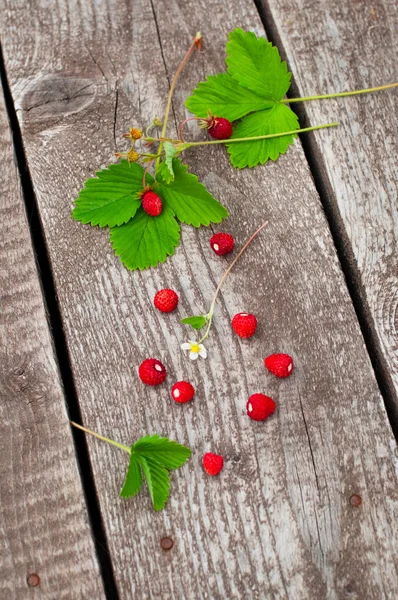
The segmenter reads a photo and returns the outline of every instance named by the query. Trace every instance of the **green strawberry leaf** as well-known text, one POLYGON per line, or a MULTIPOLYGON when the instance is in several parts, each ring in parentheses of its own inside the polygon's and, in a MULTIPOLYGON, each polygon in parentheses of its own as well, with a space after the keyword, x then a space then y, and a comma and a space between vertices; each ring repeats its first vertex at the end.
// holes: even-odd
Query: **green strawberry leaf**
POLYGON ((174 179, 173 162, 173 158, 175 158, 177 154, 177 150, 174 145, 170 142, 164 142, 163 147, 163 148, 165 152, 165 158, 164 163, 168 169, 169 170, 170 178, 168 182, 168 183, 174 179))
POLYGON ((190 325, 193 329, 198 330, 200 329, 206 324, 207 320, 205 316, 201 315, 199 316, 194 316, 181 319, 181 323, 188 325, 190 325))
POLYGON ((174 159, 172 163, 175 176, 174 181, 167 183, 162 179, 162 173, 157 175, 158 179, 156 190, 159 195, 172 210, 178 219, 182 222, 198 227, 201 225, 208 225, 211 223, 218 223, 228 216, 228 213, 224 206, 217 201, 206 189, 199 181, 196 176, 187 172, 187 166, 178 159, 174 159))
MULTIPOLYGON (((160 510, 164 507, 169 495, 170 485, 168 470, 176 469, 184 465, 191 455, 190 449, 176 442, 156 434, 142 437, 136 443, 131 446, 130 453, 130 460, 124 484, 120 494, 121 497, 128 498, 137 494, 141 487, 142 483, 142 474, 145 476, 155 510, 160 510)), ((111 443, 117 444, 111 440, 107 440, 111 443)))
POLYGON ((143 456, 156 461, 169 470, 178 468, 184 464, 191 455, 191 450, 188 448, 176 442, 160 436, 158 435, 147 435, 136 442, 132 447, 132 452, 137 456, 143 456))
POLYGON ((133 496, 137 494, 141 487, 142 483, 142 478, 140 466, 138 459, 135 454, 131 453, 129 465, 124 484, 120 494, 121 497, 128 498, 133 496))
MULTIPOLYGON (((78 197, 75 202, 75 207, 72 213, 73 218, 85 224, 97 225, 101 227, 121 225, 127 222, 135 215, 141 204, 138 194, 143 188, 142 182, 144 170, 140 165, 123 160, 116 164, 112 164, 96 174, 96 178, 89 178, 85 183, 85 187, 81 189, 78 197)), ((147 175, 147 181, 154 181, 151 177, 147 175)))
POLYGON ((133 218, 126 224, 111 229, 110 239, 115 253, 126 267, 131 270, 137 269, 141 270, 165 261, 168 256, 174 254, 175 247, 179 245, 180 233, 180 228, 174 217, 174 212, 168 204, 164 203, 162 213, 156 217, 149 216, 141 207, 133 218))
POLYGON ((162 179, 167 184, 171 182, 174 178, 174 172, 171 171, 165 161, 163 161, 158 165, 157 177, 162 179))
POLYGON ((140 464, 146 479, 148 486, 154 509, 157 511, 162 510, 167 502, 170 490, 170 482, 168 470, 160 463, 147 456, 139 455, 137 458, 140 464))
POLYGON ((230 33, 227 45, 227 55, 226 62, 229 74, 242 86, 264 98, 275 101, 280 101, 290 87, 291 73, 288 72, 286 62, 282 62, 278 49, 263 37, 258 37, 252 32, 246 32, 238 28, 230 33))
MULTIPOLYGON (((272 134, 299 129, 299 124, 297 116, 291 110, 287 105, 278 103, 271 109, 257 112, 245 117, 238 123, 234 129, 231 139, 272 134)), ((290 135, 256 141, 239 142, 227 144, 226 143, 232 165, 239 168, 249 167, 253 167, 259 164, 263 164, 270 159, 275 161, 280 155, 286 152, 290 144, 292 144, 296 135, 290 135)))
POLYGON ((209 76, 205 82, 200 82, 190 97, 186 100, 185 104, 189 111, 199 117, 205 118, 211 113, 216 116, 222 117, 232 121, 236 120, 254 111, 261 110, 273 106, 274 102, 255 93, 243 87, 227 73, 221 73, 215 76, 209 76))

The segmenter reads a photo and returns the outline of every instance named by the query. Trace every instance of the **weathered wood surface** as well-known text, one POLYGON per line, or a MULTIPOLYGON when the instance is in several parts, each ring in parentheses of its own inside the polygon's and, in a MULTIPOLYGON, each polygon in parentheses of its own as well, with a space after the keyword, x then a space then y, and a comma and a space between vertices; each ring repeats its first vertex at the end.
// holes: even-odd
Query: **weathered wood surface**
POLYGON ((90 532, 73 442, 65 408, 65 403, 53 350, 32 248, 28 223, 18 181, 19 177, 14 161, 12 143, 2 93, 0 89, 0 219, 2 231, 0 245, 0 598, 7 600, 23 600, 40 597, 47 600, 103 598, 102 583, 93 542, 90 532))
MULTIPOLYGON (((398 352, 397 339, 398 217, 397 208, 398 170, 397 165, 398 143, 398 89, 360 97, 304 103, 300 106, 306 113, 311 124, 341 119, 342 127, 327 136, 315 136, 312 148, 318 159, 320 172, 340 230, 347 257, 359 274, 355 284, 376 333, 379 355, 386 368, 383 373, 395 404, 394 416, 398 419, 398 352)), ((397 41, 398 21, 398 3, 393 0, 358 0, 349 3, 344 0, 313 2, 309 0, 262 0, 266 23, 273 30, 288 61, 300 96, 359 89, 398 81, 397 41)))
POLYGON ((209 360, 191 364, 178 347, 189 335, 177 318, 208 308, 212 292, 227 263, 209 249, 209 230, 183 227, 183 244, 164 266, 141 273, 129 273, 111 253, 107 232, 84 227, 70 219, 71 203, 84 179, 108 161, 122 132, 131 124, 146 124, 164 111, 170 77, 197 29, 205 34, 205 51, 193 59, 179 84, 174 105, 177 121, 184 118, 182 102, 199 79, 222 68, 226 33, 237 25, 263 32, 252 2, 170 2, 128 1, 52 4, 32 1, 29 12, 16 0, 5 3, 3 40, 6 62, 46 234, 85 425, 125 443, 147 433, 168 434, 195 449, 191 463, 173 475, 171 498, 165 511, 155 514, 145 491, 127 502, 118 497, 126 465, 124 454, 94 439, 88 442, 118 587, 122 598, 310 598, 391 598, 397 596, 398 505, 396 448, 319 200, 299 142, 280 161, 255 170, 234 171, 221 148, 186 153, 187 162, 214 194, 231 209, 231 219, 220 228, 233 232, 239 246, 266 217, 271 223, 228 279, 217 307, 214 331, 208 344, 209 360), (243 412, 248 395, 256 391, 266 391, 278 401, 278 414, 263 425, 250 422, 243 412), (136 366, 147 356, 157 356, 168 366, 168 384, 159 389, 144 388, 137 379, 136 366), (273 350, 293 353, 297 367, 292 377, 283 382, 266 375, 261 359, 273 350), (241 309, 256 313, 261 324, 255 338, 243 343, 231 333, 230 318, 241 309), (161 315, 151 308, 154 291, 169 285, 182 296, 177 315, 161 315), (176 406, 169 397, 168 386, 180 378, 189 378, 197 388, 197 397, 189 406, 176 406), (208 479, 200 465, 201 454, 212 449, 226 457, 225 470, 218 479, 208 479), (44 89, 60 88, 61 78, 66 90, 57 102, 39 98, 44 89), (165 534, 175 540, 171 552, 162 551, 159 542, 165 534), (359 494, 364 502, 357 508, 350 503, 351 494, 359 494))

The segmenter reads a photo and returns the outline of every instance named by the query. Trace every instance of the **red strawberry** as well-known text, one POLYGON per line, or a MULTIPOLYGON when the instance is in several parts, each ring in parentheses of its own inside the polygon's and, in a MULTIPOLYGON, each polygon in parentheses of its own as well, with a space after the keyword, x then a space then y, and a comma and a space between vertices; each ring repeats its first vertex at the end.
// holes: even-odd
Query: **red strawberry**
POLYGON ((244 313, 238 313, 233 317, 232 322, 232 327, 236 334, 242 338, 250 338, 255 333, 257 325, 257 321, 256 317, 252 314, 244 313))
POLYGON ((265 366, 269 371, 280 378, 284 378, 290 376, 293 370, 294 366, 292 357, 287 354, 278 353, 269 356, 264 360, 265 366))
POLYGON ((138 371, 140 379, 147 385, 154 386, 160 384, 164 382, 167 374, 165 366, 157 359, 152 358, 148 358, 142 362, 140 366, 138 371))
POLYGON ((189 401, 194 397, 195 391, 194 387, 190 383, 186 381, 180 381, 173 385, 171 390, 171 394, 174 400, 178 403, 185 403, 189 401))
POLYGON ((212 248, 217 255, 222 256, 227 254, 233 251, 235 243, 234 238, 230 234, 221 232, 214 234, 210 240, 210 244, 212 248))
POLYGON ((204 469, 210 476, 214 476, 219 474, 222 469, 224 465, 224 460, 222 456, 211 453, 206 453, 203 457, 202 462, 204 469))
POLYGON ((160 197, 156 193, 151 190, 148 190, 143 193, 142 198, 142 207, 145 212, 151 216, 155 217, 160 215, 162 211, 163 207, 162 201, 160 197))
POLYGON ((162 312, 166 313, 171 312, 175 310, 178 304, 179 298, 176 292, 171 289, 166 288, 159 291, 155 294, 154 299, 154 304, 156 308, 162 312))
POLYGON ((246 405, 247 415, 252 419, 258 421, 262 421, 266 420, 269 416, 273 414, 276 409, 276 403, 269 397, 263 394, 258 393, 251 395, 246 405))
POLYGON ((232 134, 233 128, 232 130, 232 125, 230 121, 224 118, 220 117, 212 117, 208 127, 208 132, 210 136, 218 140, 222 140, 230 138, 232 134))

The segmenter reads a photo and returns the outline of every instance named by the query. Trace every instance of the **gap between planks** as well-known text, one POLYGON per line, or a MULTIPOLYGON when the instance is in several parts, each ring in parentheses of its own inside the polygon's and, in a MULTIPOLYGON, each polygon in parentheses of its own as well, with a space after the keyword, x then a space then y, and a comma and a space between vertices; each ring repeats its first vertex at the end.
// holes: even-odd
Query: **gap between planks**
MULTIPOLYGON (((64 331, 56 294, 50 260, 39 214, 32 182, 26 158, 19 124, 9 86, 1 45, 0 43, 0 81, 13 140, 14 149, 21 186, 23 199, 25 204, 38 276, 42 290, 46 313, 62 383, 68 416, 72 420, 81 422, 82 418, 74 382, 69 354, 66 343, 64 331)), ((110 559, 107 541, 96 490, 85 436, 82 436, 71 426, 76 455, 92 533, 107 600, 119 600, 119 595, 116 586, 112 563, 110 559)))
MULTIPOLYGON (((299 134, 301 144, 328 223, 331 235, 362 334, 380 392, 383 398, 388 417, 395 439, 398 440, 398 405, 394 386, 385 356, 382 351, 373 319, 367 300, 363 291, 362 278, 356 262, 351 242, 345 228, 330 181, 324 167, 323 158, 316 146, 313 133, 299 134)), ((280 36, 266 0, 253 0, 255 4, 264 28, 268 40, 278 48, 282 58, 287 64, 290 71, 289 62, 280 36)), ((311 125, 305 105, 295 104, 289 105, 291 109, 298 117, 301 129, 311 125)), ((287 98, 296 98, 300 95, 292 73, 292 83, 287 93, 287 98)))

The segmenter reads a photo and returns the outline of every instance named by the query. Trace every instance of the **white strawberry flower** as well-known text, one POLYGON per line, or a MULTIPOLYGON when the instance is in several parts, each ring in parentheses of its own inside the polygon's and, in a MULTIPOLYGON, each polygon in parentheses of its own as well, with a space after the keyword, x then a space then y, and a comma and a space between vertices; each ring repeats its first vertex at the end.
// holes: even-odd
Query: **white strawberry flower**
POLYGON ((196 360, 200 355, 203 359, 207 357, 207 351, 203 344, 193 341, 189 340, 191 341, 186 342, 181 345, 181 349, 184 350, 189 350, 189 358, 192 360, 196 360))

